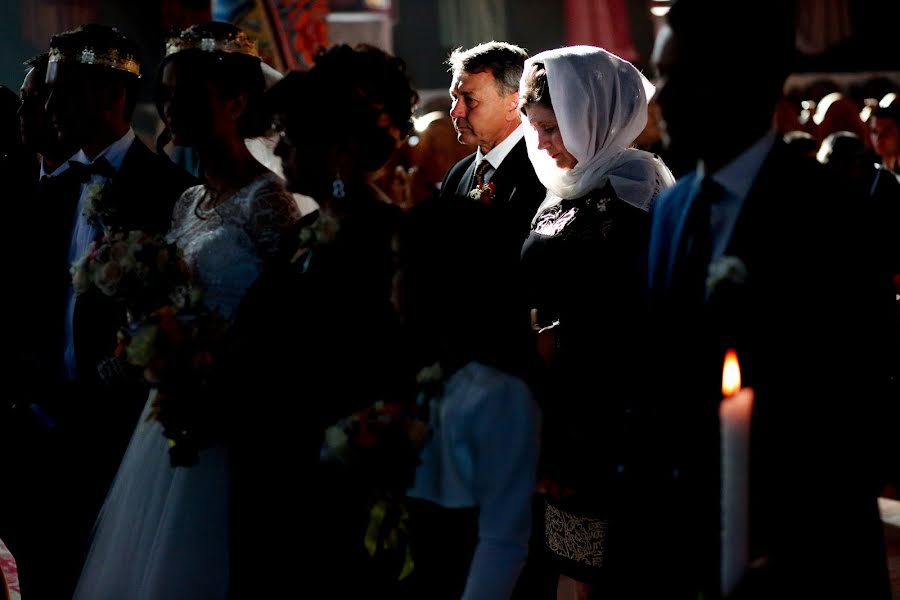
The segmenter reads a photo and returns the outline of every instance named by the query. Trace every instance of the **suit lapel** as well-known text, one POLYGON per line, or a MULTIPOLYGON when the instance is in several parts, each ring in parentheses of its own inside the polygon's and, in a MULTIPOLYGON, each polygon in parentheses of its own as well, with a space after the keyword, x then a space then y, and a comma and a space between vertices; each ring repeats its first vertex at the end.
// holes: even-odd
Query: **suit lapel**
MULTIPOLYGON (((115 226, 126 231, 134 229, 145 229, 150 225, 157 229, 157 219, 152 201, 161 199, 147 193, 147 189, 156 189, 151 182, 153 177, 160 174, 149 171, 148 166, 156 157, 140 140, 136 139, 129 148, 117 173, 108 183, 109 202, 115 213, 115 226)), ((161 201, 159 207, 164 205, 161 201)))
POLYGON ((475 154, 470 155, 472 156, 462 160, 467 160, 471 159, 471 161, 465 170, 457 185, 456 192, 458 196, 467 196, 469 191, 474 173, 475 163, 475 154))
POLYGON ((135 212, 134 203, 137 195, 130 193, 129 187, 131 182, 135 180, 141 159, 141 149, 142 143, 136 138, 126 153, 120 168, 115 177, 110 180, 108 192, 111 204, 114 208, 121 223, 116 224, 128 223, 135 212))
POLYGON ((684 182, 676 192, 687 196, 683 202, 671 202, 673 212, 671 216, 674 223, 668 249, 668 261, 666 271, 666 286, 670 287, 673 275, 679 266, 677 263, 680 256, 680 249, 686 223, 694 198, 693 192, 696 188, 697 172, 694 171, 684 177, 684 182))
POLYGON ((527 156, 527 151, 524 138, 518 142, 506 156, 501 164, 496 170, 491 180, 495 185, 495 197, 499 203, 510 203, 517 190, 516 181, 518 180, 517 175, 521 173, 523 168, 531 168, 530 162, 527 156), (529 164, 523 165, 523 160, 529 164))
POLYGON ((765 160, 743 203, 730 238, 726 246, 726 254, 743 256, 753 239, 759 235, 759 230, 756 225, 759 213, 765 209, 765 204, 769 198, 772 182, 778 182, 780 177, 777 170, 782 163, 785 146, 783 142, 777 141, 765 160))
MULTIPOLYGON (((745 261, 746 250, 755 230, 754 223, 760 202, 765 202, 766 190, 770 180, 777 176, 772 173, 779 163, 783 143, 777 142, 767 157, 742 204, 725 249, 725 255, 739 256, 745 261)), ((684 177, 684 188, 679 192, 690 196, 679 206, 673 206, 673 210, 678 212, 672 215, 674 222, 673 235, 670 241, 667 275, 667 286, 671 281, 672 275, 678 267, 677 263, 686 221, 694 200, 694 191, 697 186, 698 171, 694 171, 684 177)))

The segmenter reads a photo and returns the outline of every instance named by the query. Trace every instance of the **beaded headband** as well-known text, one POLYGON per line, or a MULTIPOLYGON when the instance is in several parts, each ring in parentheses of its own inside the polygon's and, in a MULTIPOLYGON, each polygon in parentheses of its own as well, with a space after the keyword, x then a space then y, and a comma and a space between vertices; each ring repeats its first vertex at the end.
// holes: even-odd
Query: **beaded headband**
POLYGON ((188 33, 169 38, 166 43, 166 57, 185 50, 194 49, 209 52, 237 53, 259 58, 256 42, 241 30, 240 33, 230 34, 224 39, 217 39, 213 36, 200 33, 188 33))
POLYGON ((52 48, 49 53, 49 63, 76 63, 106 67, 126 72, 136 76, 140 78, 140 65, 135 56, 120 51, 114 48, 107 49, 101 52, 91 47, 86 46, 78 50, 65 50, 58 48, 52 48))

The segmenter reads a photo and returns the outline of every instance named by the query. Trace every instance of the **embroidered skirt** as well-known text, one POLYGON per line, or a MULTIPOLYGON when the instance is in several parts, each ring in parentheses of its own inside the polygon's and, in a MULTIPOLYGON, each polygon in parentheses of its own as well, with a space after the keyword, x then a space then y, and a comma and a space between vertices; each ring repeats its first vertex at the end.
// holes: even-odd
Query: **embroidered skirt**
POLYGON ((607 551, 608 519, 576 513, 567 508, 563 508, 549 500, 545 500, 544 528, 546 549, 560 573, 582 582, 591 582, 601 577, 607 551))

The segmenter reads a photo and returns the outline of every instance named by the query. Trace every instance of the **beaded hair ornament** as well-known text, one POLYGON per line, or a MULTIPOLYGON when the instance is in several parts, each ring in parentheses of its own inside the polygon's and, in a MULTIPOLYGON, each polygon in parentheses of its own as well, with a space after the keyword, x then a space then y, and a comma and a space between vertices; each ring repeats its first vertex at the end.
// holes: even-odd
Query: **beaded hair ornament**
POLYGON ((208 32, 198 31, 185 31, 179 35, 168 38, 166 45, 166 57, 179 52, 192 49, 208 52, 218 52, 242 54, 258 58, 257 43, 244 32, 229 33, 224 39, 218 39, 208 32))
POLYGON ((85 46, 78 49, 72 49, 52 48, 49 53, 49 63, 76 63, 106 67, 126 72, 140 78, 140 64, 134 55, 123 52, 115 48, 100 48, 85 46))

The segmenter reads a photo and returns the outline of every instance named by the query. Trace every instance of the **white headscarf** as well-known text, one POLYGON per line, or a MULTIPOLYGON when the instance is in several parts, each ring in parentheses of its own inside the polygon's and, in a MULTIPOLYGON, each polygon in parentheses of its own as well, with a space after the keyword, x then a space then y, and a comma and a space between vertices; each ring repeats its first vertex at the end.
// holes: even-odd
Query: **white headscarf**
MULTIPOLYGON (((647 211, 660 190, 674 185, 674 178, 664 163, 652 154, 629 147, 646 126, 648 99, 656 89, 632 64, 600 48, 588 46, 572 46, 544 52, 526 60, 520 90, 535 63, 542 63, 546 71, 552 105, 565 148, 579 161, 571 170, 560 169, 546 151, 538 150, 537 132, 523 118, 528 154, 539 179, 552 195, 562 199, 575 199, 601 187, 609 180, 619 199, 647 211)), ((559 199, 548 199, 545 205, 559 199)))

